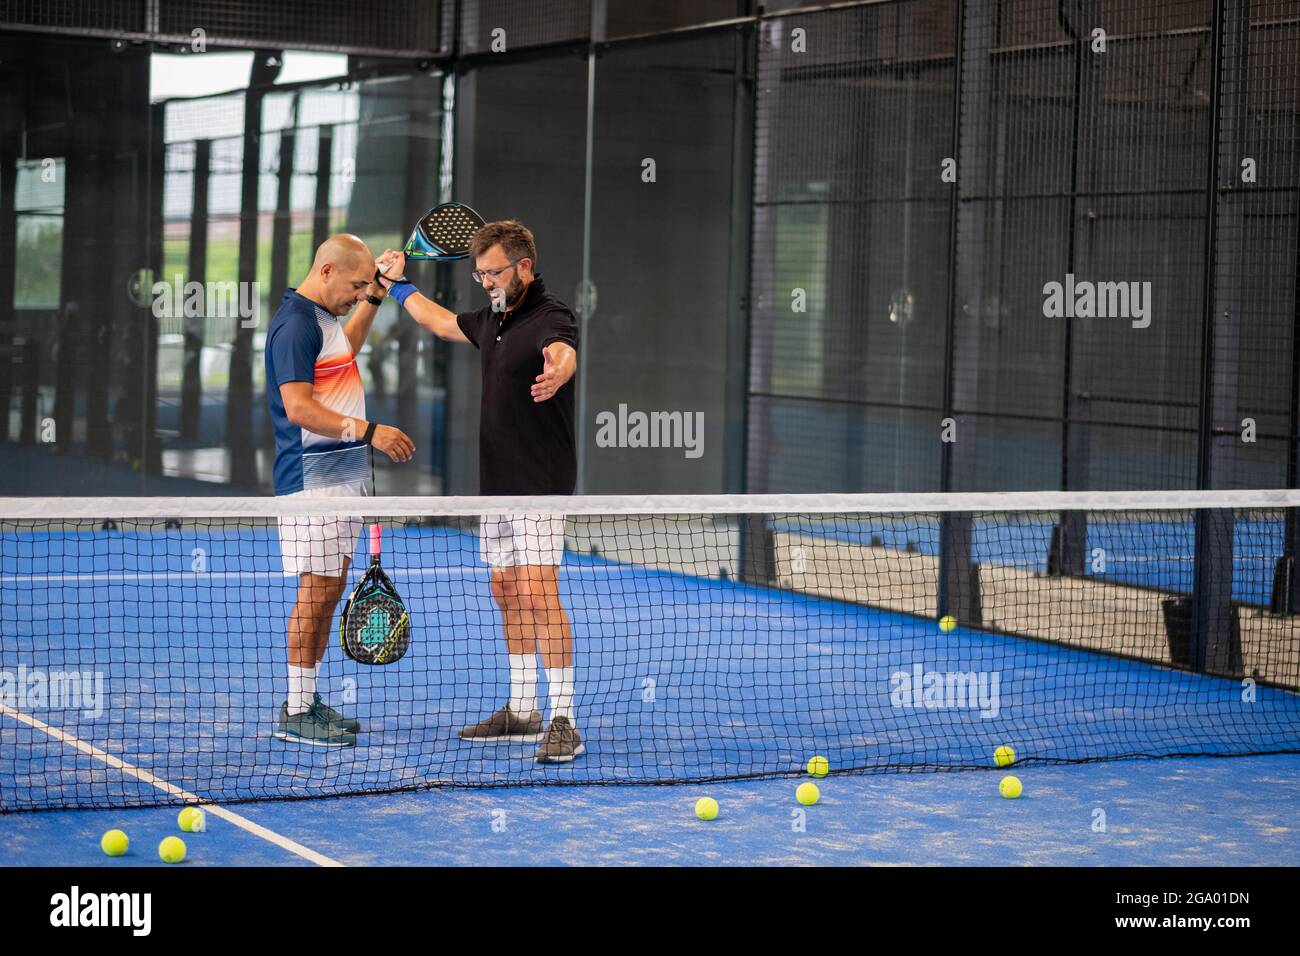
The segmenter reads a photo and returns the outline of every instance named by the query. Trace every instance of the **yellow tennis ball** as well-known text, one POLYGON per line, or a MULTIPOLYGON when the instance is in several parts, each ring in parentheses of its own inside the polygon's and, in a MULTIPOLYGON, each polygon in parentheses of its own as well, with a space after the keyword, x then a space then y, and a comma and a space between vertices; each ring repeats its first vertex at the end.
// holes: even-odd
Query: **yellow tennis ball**
POLYGON ((818 755, 812 757, 807 764, 807 773, 816 778, 821 778, 826 776, 829 771, 829 763, 826 757, 818 755))
POLYGON ((1020 797, 1022 793, 1023 789, 1021 782, 1016 776, 1008 775, 1001 780, 999 786, 999 792, 1004 798, 1013 799, 1020 797))
POLYGON ((178 814, 178 827, 185 832, 203 832, 205 823, 205 817, 203 811, 196 807, 186 807, 178 814))
POLYGON ((939 627, 942 632, 947 633, 953 631, 957 625, 957 621, 955 617, 951 615, 945 615, 939 619, 939 627))
POLYGON ((796 790, 796 798, 798 802, 806 806, 810 806, 818 802, 820 794, 816 784, 809 782, 803 782, 796 790))
POLYGON ((1012 747, 1005 745, 1001 745, 996 748, 994 752, 994 760, 997 767, 1006 767, 1012 765, 1016 759, 1016 753, 1012 747))
POLYGON ((127 836, 121 829, 111 829, 103 834, 101 841, 101 849, 107 856, 114 857, 123 855, 128 851, 129 841, 127 836))
POLYGON ((160 858, 167 863, 172 864, 182 862, 186 855, 186 844, 179 838, 172 835, 163 839, 159 844, 158 851, 160 858))
POLYGON ((695 803, 695 813, 699 819, 707 821, 713 820, 717 817, 719 810, 719 806, 716 800, 710 797, 702 797, 695 803))

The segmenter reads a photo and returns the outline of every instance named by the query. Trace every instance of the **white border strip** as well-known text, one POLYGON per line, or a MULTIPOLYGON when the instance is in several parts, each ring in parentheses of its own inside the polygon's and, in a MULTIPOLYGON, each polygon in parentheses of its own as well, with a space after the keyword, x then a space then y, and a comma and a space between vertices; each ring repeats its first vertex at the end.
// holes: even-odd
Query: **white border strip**
MULTIPOLYGON (((57 584, 98 583, 155 583, 179 581, 192 583, 199 586, 244 581, 266 582, 280 580, 285 588, 297 589, 299 585, 296 575, 277 569, 219 572, 155 571, 151 570, 112 572, 97 571, 0 575, 0 584, 14 584, 25 586, 37 583, 57 584)), ((422 578, 467 578, 486 579, 491 569, 487 564, 475 566, 425 568, 385 567, 386 574, 401 581, 422 578)), ((581 565, 567 564, 562 566, 564 577, 575 575, 613 577, 623 574, 659 570, 653 567, 616 563, 608 565, 581 565)), ((268 560, 279 560, 278 556, 267 556, 268 560)), ((1123 559, 1112 557, 1111 562, 1116 563, 1123 559)))
POLYGON ((0 498, 0 520, 110 519, 266 518, 313 516, 347 516, 395 518, 472 517, 499 514, 550 513, 574 515, 652 515, 886 513, 1183 510, 1208 508, 1269 509, 1300 507, 1300 489, 1280 490, 1214 491, 1014 492, 985 493, 577 496, 497 497, 206 497, 184 498, 118 497, 80 498, 0 498))
POLYGON ((203 798, 189 792, 57 728, 51 726, 34 717, 0 704, 0 714, 11 717, 118 770, 189 804, 202 805, 204 811, 317 865, 327 867, 340 867, 344 865, 221 806, 204 802, 203 798))

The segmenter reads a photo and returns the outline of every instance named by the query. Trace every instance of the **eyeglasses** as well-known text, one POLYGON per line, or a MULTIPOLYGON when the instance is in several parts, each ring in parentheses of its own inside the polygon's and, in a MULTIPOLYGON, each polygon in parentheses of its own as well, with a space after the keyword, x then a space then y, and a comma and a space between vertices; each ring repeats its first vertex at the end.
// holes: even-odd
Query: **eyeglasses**
POLYGON ((520 262, 529 257, 521 257, 518 259, 514 260, 503 267, 493 270, 480 271, 476 270, 471 273, 472 278, 475 283, 482 283, 485 278, 490 278, 495 280, 505 272, 513 268, 520 262))

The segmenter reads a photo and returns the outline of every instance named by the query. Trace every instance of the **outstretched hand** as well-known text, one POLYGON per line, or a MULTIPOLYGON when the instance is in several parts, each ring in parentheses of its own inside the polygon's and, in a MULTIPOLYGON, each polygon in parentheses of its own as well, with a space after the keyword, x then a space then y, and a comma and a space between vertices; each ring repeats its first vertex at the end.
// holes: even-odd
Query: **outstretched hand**
POLYGON ((544 347, 542 351, 544 362, 543 372, 536 377, 535 382, 531 389, 531 395, 536 404, 550 399, 564 383, 564 378, 560 370, 559 364, 544 347))

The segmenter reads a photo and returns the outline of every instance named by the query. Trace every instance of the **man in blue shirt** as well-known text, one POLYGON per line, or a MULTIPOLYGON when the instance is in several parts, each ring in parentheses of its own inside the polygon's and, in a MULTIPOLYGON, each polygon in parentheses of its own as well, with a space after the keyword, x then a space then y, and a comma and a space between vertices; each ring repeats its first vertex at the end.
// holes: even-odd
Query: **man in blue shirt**
MULTIPOLYGON (((356 360, 387 290, 377 279, 393 258, 374 259, 365 244, 355 236, 336 234, 317 249, 310 275, 295 289, 287 290, 269 328, 265 348, 267 391, 276 444, 274 479, 276 496, 339 497, 367 494, 368 445, 373 445, 395 461, 410 461, 415 446, 401 430, 367 420, 364 392, 356 360), (357 307, 345 326, 339 319, 357 307)), ((275 736, 281 739, 314 746, 352 746, 361 725, 328 706, 316 691, 320 665, 328 645, 334 611, 345 589, 348 570, 363 525, 360 517, 281 517, 279 527, 284 573, 299 575, 298 597, 288 621, 288 694, 281 708, 275 736)))

